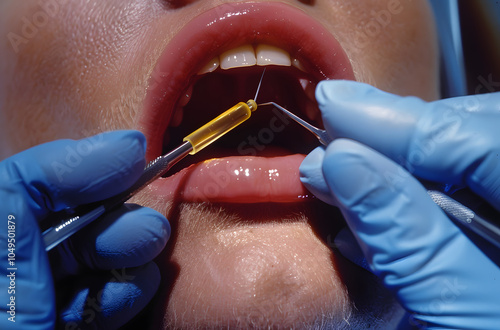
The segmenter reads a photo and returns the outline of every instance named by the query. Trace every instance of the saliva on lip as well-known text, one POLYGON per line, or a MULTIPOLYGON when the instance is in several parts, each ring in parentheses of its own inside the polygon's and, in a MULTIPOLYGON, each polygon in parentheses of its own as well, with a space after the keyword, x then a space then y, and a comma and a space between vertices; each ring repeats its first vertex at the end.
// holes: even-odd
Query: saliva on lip
POLYGON ((257 103, 251 99, 246 102, 240 102, 198 129, 184 138, 183 141, 191 144, 193 148, 190 153, 192 156, 222 136, 248 119, 251 115, 251 113, 257 109, 257 103))

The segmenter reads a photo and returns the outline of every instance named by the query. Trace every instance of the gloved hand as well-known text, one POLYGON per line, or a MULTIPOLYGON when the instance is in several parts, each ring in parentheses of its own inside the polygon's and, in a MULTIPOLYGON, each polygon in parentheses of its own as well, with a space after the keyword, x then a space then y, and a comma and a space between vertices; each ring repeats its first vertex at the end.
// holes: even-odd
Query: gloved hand
POLYGON ((140 175, 144 167, 145 137, 138 131, 116 131, 77 141, 61 140, 40 145, 10 157, 0 163, 0 214, 2 221, 0 229, 0 310, 0 329, 53 329, 57 321, 62 328, 117 328, 129 320, 145 306, 155 293, 160 280, 158 267, 151 261, 163 248, 170 234, 170 225, 162 215, 151 209, 127 204, 87 227, 57 247, 49 253, 53 268, 46 253, 38 223, 53 212, 78 205, 108 198, 130 187, 140 175), (56 316, 56 306, 55 293, 61 306, 60 315, 56 316))
POLYGON ((337 139, 326 148, 315 149, 303 162, 300 169, 302 182, 321 199, 340 208, 351 231, 341 231, 335 241, 341 253, 359 263, 359 255, 355 252, 360 247, 370 268, 398 298, 400 302, 411 314, 411 319, 406 321, 407 326, 416 325, 420 328, 498 329, 500 322, 500 251, 474 234, 462 231, 434 204, 423 187, 415 177, 438 182, 467 186, 500 211, 500 93, 451 99, 428 103, 414 97, 400 97, 380 91, 368 85, 347 81, 321 82, 315 92, 327 131, 337 139))

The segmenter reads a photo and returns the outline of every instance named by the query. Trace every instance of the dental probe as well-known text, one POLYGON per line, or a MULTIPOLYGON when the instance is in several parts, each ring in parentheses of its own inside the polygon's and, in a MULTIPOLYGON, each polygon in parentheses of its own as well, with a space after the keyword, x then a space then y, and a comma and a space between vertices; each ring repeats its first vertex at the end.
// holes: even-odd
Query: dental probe
MULTIPOLYGON (((488 241, 500 249, 500 228, 494 221, 490 221, 480 216, 472 210, 444 193, 440 191, 432 189, 428 189, 427 192, 431 198, 448 216, 452 220, 464 226, 488 241)), ((317 137, 320 143, 327 147, 333 140, 326 131, 316 127, 274 102, 269 102, 260 104, 258 106, 272 105, 283 112, 287 116, 301 125, 317 137)), ((497 218, 500 218, 497 214, 497 218)))
POLYGON ((329 143, 333 141, 333 140, 326 131, 318 128, 307 122, 301 118, 297 116, 288 110, 274 102, 263 103, 257 106, 263 106, 272 105, 280 110, 289 117, 305 128, 313 134, 318 138, 319 142, 325 146, 328 146, 329 143))

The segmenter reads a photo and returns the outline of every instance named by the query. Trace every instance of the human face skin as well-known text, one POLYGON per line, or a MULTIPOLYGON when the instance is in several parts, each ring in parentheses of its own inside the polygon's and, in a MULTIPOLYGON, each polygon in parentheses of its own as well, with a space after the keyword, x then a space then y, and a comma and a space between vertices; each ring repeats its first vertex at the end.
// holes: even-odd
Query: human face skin
MULTIPOLYGON (((342 258, 332 247, 331 241, 344 223, 337 210, 311 198, 297 198, 297 192, 306 194, 298 182, 298 165, 303 156, 270 159, 266 164, 262 159, 247 156, 228 160, 239 169, 252 169, 273 179, 265 189, 282 189, 264 201, 255 191, 238 193, 234 187, 244 186, 233 176, 217 187, 232 194, 205 194, 200 198, 190 197, 186 187, 175 186, 175 193, 168 193, 173 180, 163 179, 133 200, 162 212, 172 222, 173 234, 167 249, 157 260, 162 270, 163 282, 152 308, 154 317, 163 325, 187 328, 221 326, 305 326, 327 322, 331 327, 350 326, 363 328, 381 318, 384 328, 400 317, 400 310, 372 275, 342 258), (268 167, 258 171, 252 162, 268 167)), ((0 35, 7 36, 0 45, 0 115, 1 159, 40 143, 62 138, 79 138, 115 129, 139 129, 147 134, 149 160, 162 151, 163 129, 154 129, 167 120, 151 110, 162 91, 169 90, 171 98, 161 99, 161 110, 170 113, 182 102, 184 91, 195 79, 181 69, 163 65, 171 51, 182 62, 187 57, 172 50, 179 42, 179 35, 192 35, 188 31, 200 17, 211 17, 215 25, 231 16, 237 26, 245 15, 228 15, 262 9, 270 1, 61 0, 46 1, 54 6, 42 8, 37 0, 3 0, 0 5, 0 35), (167 88, 172 80, 183 88, 179 93, 167 88), (30 30, 27 21, 38 24, 30 30), (182 82, 174 80, 184 75, 182 82), (161 119, 150 120, 153 115, 161 119)), ((318 0, 306 1, 289 0, 271 2, 283 16, 304 15, 308 17, 299 23, 316 27, 308 32, 311 40, 324 40, 327 45, 339 44, 341 48, 322 51, 323 61, 334 63, 328 70, 316 65, 313 54, 302 58, 311 83, 303 94, 310 94, 319 79, 355 79, 399 95, 414 95, 430 101, 438 97, 436 47, 433 19, 426 1, 397 0, 318 0), (319 38, 317 24, 327 31, 319 38)), ((212 72, 196 89, 191 100, 196 106, 187 106, 181 126, 189 132, 198 126, 191 117, 205 112, 210 119, 226 108, 220 103, 212 109, 197 107, 200 98, 216 95, 232 104, 252 98, 262 69, 248 68, 230 76, 212 72), (234 101, 224 88, 243 86, 234 101), (211 86, 218 87, 202 96, 195 93, 211 86)), ((269 67, 264 80, 263 101, 271 101, 275 94, 286 103, 288 97, 276 87, 297 88, 298 69, 269 67)), ((298 151, 280 141, 307 135, 291 123, 258 154, 262 156, 288 155, 298 151)), ((257 126, 231 138, 238 142, 228 148, 209 148, 201 153, 198 160, 219 156, 238 156, 244 153, 236 147, 262 127, 270 127, 271 118, 259 119, 257 126)), ((277 43, 293 56, 301 54, 289 35, 272 36, 276 28, 263 27, 245 27, 244 35, 271 35, 264 43, 277 43)), ((189 173, 202 178, 186 185, 196 194, 197 186, 207 175, 217 160, 192 168, 189 173)), ((170 126, 165 144, 173 147, 183 139, 178 129, 170 126)), ((241 44, 222 43, 203 55, 212 57, 241 44)), ((199 58, 192 68, 197 71, 211 58, 199 58)), ((315 143, 305 142, 300 151, 305 154, 315 143)), ((303 106, 292 109, 307 118, 303 106)), ((316 109, 310 111, 310 117, 318 117, 316 109)), ((309 109, 310 103, 305 96, 302 100, 309 109)))

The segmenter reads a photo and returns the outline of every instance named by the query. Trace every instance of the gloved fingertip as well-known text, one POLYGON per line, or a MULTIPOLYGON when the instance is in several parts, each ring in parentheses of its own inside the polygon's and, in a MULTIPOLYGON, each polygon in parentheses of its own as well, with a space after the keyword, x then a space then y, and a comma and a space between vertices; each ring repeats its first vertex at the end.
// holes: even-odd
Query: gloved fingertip
POLYGON ((362 96, 375 88, 370 85, 353 81, 347 80, 324 80, 319 83, 316 88, 316 98, 320 106, 325 104, 329 104, 338 102, 342 102, 344 100, 350 101, 354 100, 358 97, 362 96))
POLYGON ((137 269, 141 270, 136 275, 143 279, 143 281, 139 281, 138 287, 141 289, 141 293, 145 298, 145 303, 149 302, 150 299, 154 296, 156 292, 159 287, 161 279, 161 274, 159 268, 155 262, 149 262, 137 269))
POLYGON ((78 143, 89 145, 89 153, 100 150, 102 148, 105 150, 121 151, 125 148, 130 151, 131 150, 139 156, 144 156, 147 144, 146 143, 146 138, 142 132, 135 130, 118 130, 114 131, 110 131, 101 133, 94 136, 81 139, 76 142, 78 147, 78 143))
MULTIPOLYGON (((135 130, 119 130, 110 132, 102 133, 105 137, 103 142, 105 142, 103 147, 111 150, 120 157, 126 157, 123 159, 130 159, 130 165, 137 167, 142 171, 144 164, 143 162, 136 162, 135 159, 139 159, 143 160, 146 150, 146 138, 142 132, 135 130)), ((99 135, 96 136, 89 139, 98 139, 99 135)))
POLYGON ((61 328, 76 328, 117 329, 129 321, 145 307, 153 297, 158 289, 161 281, 160 271, 155 263, 151 262, 143 266, 134 268, 113 269, 109 272, 92 274, 78 279, 71 289, 75 290, 68 304, 62 308, 59 321, 61 328))
POLYGON ((103 290, 101 303, 103 311, 100 317, 104 318, 100 323, 106 326, 101 328, 117 328, 125 324, 139 313, 149 303, 156 293, 160 285, 161 277, 158 266, 154 262, 150 262, 140 267, 119 269, 112 271, 113 278, 106 285, 103 290))
POLYGON ((171 234, 171 226, 169 221, 164 215, 157 211, 153 209, 149 208, 144 208, 147 209, 147 216, 151 218, 150 222, 151 226, 150 232, 152 237, 154 234, 154 239, 157 240, 156 251, 154 257, 163 250, 169 239, 171 234))
POLYGON ((122 131, 117 131, 119 132, 123 132, 124 136, 124 140, 129 140, 131 144, 135 144, 137 147, 139 155, 144 156, 146 151, 147 145, 146 137, 145 136, 142 132, 135 130, 126 130, 122 131))
POLYGON ((361 99, 371 98, 375 97, 378 99, 385 99, 383 98, 392 99, 400 99, 400 96, 383 91, 369 84, 350 80, 325 80, 318 83, 316 90, 316 97, 320 105, 324 103, 341 102, 345 101, 348 102, 355 102, 361 99))
POLYGON ((336 205, 336 200, 332 195, 324 179, 321 165, 324 157, 325 151, 323 147, 318 147, 308 154, 299 167, 300 177, 301 182, 303 183, 305 187, 321 200, 331 205, 336 205))
POLYGON ((393 159, 397 159, 405 155, 405 151, 410 141, 419 112, 426 103, 414 97, 403 97, 385 92, 367 84, 351 81, 334 80, 321 82, 316 88, 316 96, 325 128, 332 138, 347 138, 358 141, 375 149, 393 159))
POLYGON ((338 233, 334 240, 334 244, 341 254, 346 258, 357 265, 371 272, 371 269, 358 243, 356 239, 350 230, 346 226, 338 233))
POLYGON ((348 207, 355 205, 363 198, 365 193, 379 182, 373 177, 372 173, 369 169, 368 159, 364 156, 366 147, 354 141, 343 139, 337 139, 329 145, 326 151, 322 171, 329 188, 339 201, 339 202, 348 207))
POLYGON ((125 204, 81 233, 72 238, 76 250, 73 252, 84 265, 92 269, 107 269, 127 267, 136 267, 154 259, 165 247, 171 233, 171 228, 167 219, 160 213, 150 208, 140 206, 133 204, 125 204))
POLYGON ((52 142, 33 148, 30 152, 30 156, 36 160, 36 166, 23 166, 23 177, 25 182, 34 182, 30 185, 36 192, 41 192, 46 195, 43 200, 49 201, 45 207, 55 211, 108 198, 117 194, 130 187, 141 175, 145 166, 146 138, 141 132, 132 130, 122 130, 103 133, 79 140, 60 140, 52 142), (41 169, 42 173, 36 171, 37 166, 41 169))
POLYGON ((145 135, 141 132, 137 130, 129 130, 129 133, 130 131, 133 138, 137 139, 145 153, 145 151, 147 147, 147 141, 145 135))
POLYGON ((96 234, 99 235, 96 240, 95 247, 97 256, 100 260, 99 264, 99 268, 111 267, 133 267, 141 265, 148 261, 153 260, 164 248, 170 236, 171 228, 167 219, 160 213, 150 208, 143 207, 133 204, 125 204, 122 208, 121 212, 114 214, 119 218, 111 223, 105 230, 101 230, 97 229, 96 234))

